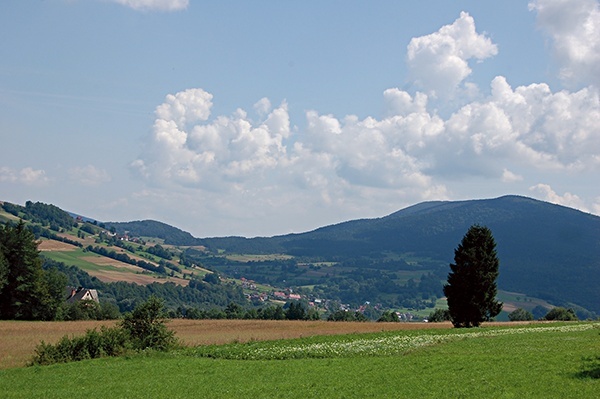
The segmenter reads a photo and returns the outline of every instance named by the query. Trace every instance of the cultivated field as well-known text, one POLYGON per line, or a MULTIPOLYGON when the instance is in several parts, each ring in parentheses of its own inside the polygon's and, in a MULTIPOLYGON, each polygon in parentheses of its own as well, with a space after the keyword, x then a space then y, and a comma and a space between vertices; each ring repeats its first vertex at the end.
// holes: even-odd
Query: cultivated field
MULTIPOLYGON (((54 365, 0 370, 0 396, 4 398, 63 398, 75 395, 99 398, 185 398, 196 397, 219 398, 525 398, 597 398, 600 391, 600 323, 552 323, 525 325, 506 324, 473 329, 417 329, 360 334, 320 336, 274 341, 262 341, 193 347, 169 353, 147 353, 118 358, 109 358, 54 365)), ((296 322, 296 330, 317 330, 311 323, 296 322)), ((181 324, 182 331, 195 331, 197 326, 181 324)), ((226 323, 220 327, 234 329, 235 324, 226 323)), ((399 324, 403 327, 425 325, 399 324)))
MULTIPOLYGON (((451 328, 450 323, 375 323, 307 321, 239 320, 188 320, 176 319, 168 322, 168 328, 173 329, 186 346, 200 345, 298 338, 319 335, 329 335, 432 328, 451 328)), ((47 343, 55 343, 65 335, 82 335, 89 329, 98 328, 103 325, 108 327, 113 326, 116 322, 106 321, 40 322, 13 321, 0 321, 0 369, 24 366, 33 356, 36 345, 43 340, 47 343)))
MULTIPOLYGON (((157 282, 161 283, 170 282, 184 286, 188 285, 190 281, 177 277, 158 277, 137 266, 126 263, 113 259, 88 252, 84 252, 82 249, 67 243, 53 240, 41 240, 37 248, 46 256, 54 260, 70 265, 74 265, 84 270, 92 276, 96 277, 102 281, 108 283, 120 281, 145 285, 157 282)), ((134 260, 145 260, 147 259, 131 254, 127 255, 134 260)), ((124 253, 125 251, 117 247, 114 251, 124 253)), ((70 235, 69 238, 76 239, 70 235)))

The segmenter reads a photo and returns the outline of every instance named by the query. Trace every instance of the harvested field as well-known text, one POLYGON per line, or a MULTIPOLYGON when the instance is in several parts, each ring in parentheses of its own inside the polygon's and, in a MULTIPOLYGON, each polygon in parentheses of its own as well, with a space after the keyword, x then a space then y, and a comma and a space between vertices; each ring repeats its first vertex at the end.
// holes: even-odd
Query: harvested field
MULTIPOLYGON (((185 345, 190 346, 284 339, 288 339, 320 335, 328 335, 362 333, 388 331, 430 329, 448 329, 453 326, 449 323, 401 323, 298 321, 250 320, 194 320, 174 319, 167 323, 168 328, 174 330, 185 345)), ((55 343, 63 336, 83 335, 88 329, 99 328, 103 325, 108 327, 115 326, 115 321, 39 322, 15 321, 0 321, 0 369, 25 366, 34 354, 35 347, 43 340, 47 343, 55 343)), ((486 323, 486 325, 506 325, 506 323, 486 323)))
POLYGON ((30 360, 34 353, 35 348, 42 340, 48 343, 55 343, 65 335, 80 335, 84 334, 86 330, 95 328, 101 325, 111 326, 115 323, 111 321, 105 321, 101 322, 95 321, 61 322, 38 322, 16 321, 0 321, 0 369, 23 366, 30 360))
POLYGON ((189 285, 189 281, 181 278, 175 277, 158 278, 156 275, 148 274, 142 268, 109 258, 96 256, 86 256, 79 259, 101 266, 110 266, 110 268, 95 270, 87 270, 88 274, 96 277, 102 281, 107 283, 121 281, 143 285, 150 284, 156 282, 160 283, 171 282, 180 285, 185 286, 189 285))
MULTIPOLYGON (((184 344, 189 346, 238 342, 258 341, 295 338, 319 335, 327 335, 430 328, 451 328, 451 323, 374 323, 307 321, 237 320, 190 320, 174 319, 167 323, 168 328, 173 329, 184 344)), ((0 369, 24 366, 33 355, 36 345, 43 340, 48 343, 55 343, 65 335, 82 335, 89 329, 98 328, 103 325, 108 327, 116 325, 114 321, 39 322, 15 321, 0 321, 0 369)))
POLYGON ((53 240, 41 240, 38 245, 38 250, 43 252, 48 251, 73 251, 79 248, 75 246, 67 243, 59 241, 53 240))
POLYGON ((169 322, 168 327, 176 331, 178 336, 188 345, 192 346, 199 345, 216 344, 298 338, 319 335, 329 335, 387 331, 428 329, 434 328, 441 329, 453 327, 450 323, 387 323, 365 322, 347 322, 268 320, 183 320, 179 319, 169 322))

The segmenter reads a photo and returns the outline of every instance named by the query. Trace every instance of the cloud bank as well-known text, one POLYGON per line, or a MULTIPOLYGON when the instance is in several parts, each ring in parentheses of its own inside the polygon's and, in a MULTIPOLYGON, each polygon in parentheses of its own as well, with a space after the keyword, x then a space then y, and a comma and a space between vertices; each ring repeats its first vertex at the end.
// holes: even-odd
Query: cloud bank
POLYGON ((539 0, 530 3, 529 8, 536 11, 538 24, 541 29, 549 34, 553 41, 554 51, 560 66, 560 77, 569 84, 587 84, 591 83, 598 87, 600 83, 600 6, 597 0, 539 0))
POLYGON ((600 208, 591 198, 586 200, 568 192, 561 196, 555 193, 549 182, 600 171, 600 102, 596 74, 598 66, 597 2, 585 0, 575 12, 568 1, 547 1, 534 2, 529 6, 538 13, 540 26, 549 32, 561 63, 561 75, 566 81, 576 78, 585 85, 574 91, 553 91, 543 82, 513 88, 504 76, 496 76, 485 89, 490 94, 471 96, 481 89, 467 80, 472 70, 469 60, 482 61, 497 54, 498 48, 485 34, 477 33, 473 18, 467 13, 432 34, 412 39, 407 47, 407 61, 417 92, 412 93, 396 88, 384 90, 385 116, 360 119, 352 114, 342 118, 310 110, 305 113, 305 127, 301 130, 292 123, 285 100, 274 108, 268 98, 259 99, 251 114, 239 108, 230 116, 211 116, 213 95, 200 88, 190 89, 169 96, 156 108, 153 129, 139 158, 130 165, 133 170, 154 188, 175 191, 188 198, 188 207, 199 202, 212 213, 240 219, 279 221, 292 209, 301 216, 305 210, 324 222, 356 212, 369 215, 386 208, 396 211, 399 205, 432 199, 445 199, 464 195, 479 182, 507 188, 522 186, 543 199, 587 210, 600 208), (436 101, 460 96, 463 102, 445 118, 437 113, 436 101), (554 18, 562 11, 574 14, 567 22, 557 23, 554 18), (574 52, 566 42, 581 43, 580 50, 574 52))

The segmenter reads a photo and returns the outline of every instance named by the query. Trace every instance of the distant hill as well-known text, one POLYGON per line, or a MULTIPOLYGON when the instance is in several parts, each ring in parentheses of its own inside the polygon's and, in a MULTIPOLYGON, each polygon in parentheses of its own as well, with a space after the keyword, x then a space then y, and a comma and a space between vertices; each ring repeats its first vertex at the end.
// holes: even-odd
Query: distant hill
POLYGON ((142 237, 153 237, 163 239, 165 244, 174 245, 190 246, 199 245, 200 241, 189 233, 164 223, 152 220, 145 220, 143 221, 121 222, 108 222, 104 223, 107 229, 114 228, 117 233, 122 235, 126 233, 133 236, 142 237))
MULTIPOLYGON (((199 264, 235 278, 243 277, 280 287, 308 287, 314 294, 359 304, 374 299, 393 307, 412 302, 410 298, 423 298, 415 307, 441 295, 440 281, 444 281, 449 270, 448 264, 453 261, 454 250, 469 227, 475 223, 491 228, 496 240, 500 266, 499 289, 546 300, 555 305, 581 307, 600 315, 600 217, 562 206, 519 196, 505 196, 500 198, 462 201, 436 201, 420 203, 380 218, 355 220, 328 226, 304 233, 255 238, 231 237, 196 238, 189 233, 161 222, 149 220, 120 223, 109 222, 97 224, 104 228, 135 237, 160 238, 164 243, 183 247, 179 251, 186 262, 199 264), (204 246, 208 252, 192 248, 187 246, 204 246)), ((28 203, 24 208, 5 203, 5 219, 24 214, 32 220, 43 219, 45 224, 56 230, 73 223, 59 209, 51 205, 28 203)))
POLYGON ((600 217, 562 206, 519 196, 506 196, 494 199, 459 201, 437 201, 418 204, 381 218, 350 221, 320 228, 310 232, 265 238, 250 239, 235 237, 203 239, 202 243, 210 248, 242 253, 282 253, 297 256, 329 258, 368 258, 381 257, 383 253, 406 254, 447 265, 453 260, 454 250, 470 225, 479 224, 489 227, 494 234, 501 264, 499 282, 500 288, 546 299, 557 304, 574 303, 600 314, 600 221, 600 217))

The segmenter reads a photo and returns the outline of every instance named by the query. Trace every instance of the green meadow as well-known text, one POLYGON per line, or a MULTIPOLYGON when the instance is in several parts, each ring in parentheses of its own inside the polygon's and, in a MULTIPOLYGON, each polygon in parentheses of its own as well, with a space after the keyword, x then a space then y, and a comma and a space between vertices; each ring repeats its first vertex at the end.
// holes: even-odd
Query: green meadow
POLYGON ((313 337, 301 339, 188 348, 169 353, 147 353, 118 358, 108 358, 48 366, 38 366, 0 371, 0 396, 4 398, 57 398, 74 397, 115 398, 187 398, 192 397, 215 398, 596 398, 600 396, 600 323, 564 323, 502 327, 488 327, 464 330, 423 330, 313 337))

